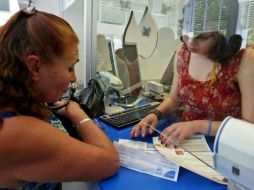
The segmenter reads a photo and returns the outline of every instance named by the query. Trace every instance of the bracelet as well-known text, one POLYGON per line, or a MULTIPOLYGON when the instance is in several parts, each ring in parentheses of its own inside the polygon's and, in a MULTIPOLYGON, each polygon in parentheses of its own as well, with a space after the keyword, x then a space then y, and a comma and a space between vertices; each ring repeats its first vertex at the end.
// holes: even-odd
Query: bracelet
POLYGON ((205 136, 209 136, 211 131, 212 125, 212 120, 210 118, 208 121, 208 128, 206 134, 205 132, 205 136))
POLYGON ((152 113, 156 115, 159 121, 162 117, 162 115, 161 111, 157 110, 159 109, 154 109, 150 111, 149 110, 148 114, 152 114, 152 113))
POLYGON ((85 118, 81 120, 76 126, 77 130, 83 123, 89 122, 87 121, 91 121, 91 119, 89 118, 85 118))

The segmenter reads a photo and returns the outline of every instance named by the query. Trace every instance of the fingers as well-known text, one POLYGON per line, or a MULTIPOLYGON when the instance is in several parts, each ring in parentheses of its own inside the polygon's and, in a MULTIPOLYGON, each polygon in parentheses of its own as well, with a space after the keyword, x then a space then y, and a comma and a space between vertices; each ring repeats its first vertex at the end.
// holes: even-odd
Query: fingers
POLYGON ((159 139, 163 145, 167 145, 170 146, 168 145, 173 144, 175 143, 175 139, 177 135, 176 136, 175 132, 176 134, 175 129, 172 125, 171 127, 169 127, 164 130, 163 131, 159 138, 159 139), (173 137, 174 135, 174 139, 173 137))
MULTIPOLYGON (((163 145, 168 146, 172 145, 172 144, 176 145, 180 144, 183 140, 195 134, 195 124, 194 126, 192 122, 181 122, 173 124, 165 129, 164 129, 159 137, 159 139, 163 145)), ((149 115, 135 126, 133 128, 131 132, 131 137, 138 137, 141 131, 141 136, 144 137, 146 136, 147 128, 148 127, 149 127, 149 132, 151 135, 154 131, 154 128, 149 126, 156 126, 157 124, 157 120, 149 115)))
POLYGON ((172 144, 177 145, 182 142, 185 137, 184 137, 182 132, 180 128, 177 126, 172 125, 172 126, 169 127, 164 130, 160 136, 159 139, 163 145, 168 146, 170 146, 172 144))
POLYGON ((147 119, 141 120, 137 125, 132 128, 130 135, 135 138, 139 136, 141 131, 141 136, 144 137, 146 136, 147 130, 148 126, 149 128, 149 133, 152 134, 154 133, 154 129, 151 127, 149 127, 150 125, 155 126, 156 126, 157 122, 156 120, 149 118, 147 119))
POLYGON ((147 126, 146 123, 145 123, 141 121, 142 125, 141 127, 142 137, 145 137, 146 135, 146 130, 147 126))
POLYGON ((153 120, 151 125, 153 126, 153 127, 149 127, 149 134, 153 134, 154 133, 154 126, 155 128, 157 124, 157 123, 158 122, 153 120))
MULTIPOLYGON (((154 127, 156 124, 156 120, 155 122, 154 118, 149 115, 147 116, 143 119, 136 125, 132 128, 130 135, 135 138, 139 136, 141 131, 141 136, 144 137, 146 136, 146 132, 147 126, 148 128, 151 123, 154 127)), ((149 132, 151 135, 153 132, 153 130, 150 129, 149 132)))
POLYGON ((130 132, 131 137, 137 137, 138 130, 139 132, 141 128, 140 125, 142 124, 140 122, 132 128, 131 133, 130 132))
POLYGON ((146 136, 146 132, 147 124, 145 122, 141 121, 137 124, 137 125, 133 127, 131 133, 131 137, 135 137, 135 138, 139 136, 140 130, 141 132, 142 137, 144 137, 146 136))

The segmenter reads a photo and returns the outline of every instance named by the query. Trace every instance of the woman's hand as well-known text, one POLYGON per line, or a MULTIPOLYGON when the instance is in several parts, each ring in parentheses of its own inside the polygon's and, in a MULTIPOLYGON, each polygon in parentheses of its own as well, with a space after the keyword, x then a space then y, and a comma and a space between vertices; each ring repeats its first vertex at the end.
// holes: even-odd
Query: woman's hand
POLYGON ((89 118, 89 117, 82 109, 79 105, 79 104, 75 102, 70 100, 68 104, 64 107, 62 108, 57 111, 58 114, 71 120, 73 124, 75 124, 80 123, 78 122, 85 118, 89 118))
POLYGON ((196 121, 185 121, 187 122, 183 122, 175 123, 163 130, 162 133, 159 138, 162 141, 160 142, 166 146, 170 146, 172 144, 178 144, 182 142, 185 139, 192 136, 198 132, 198 126, 196 121))
MULTIPOLYGON (((144 119, 141 120, 138 124, 133 127, 131 133, 130 132, 131 137, 138 137, 139 135, 140 130, 142 134, 142 137, 145 137, 146 136, 146 132, 147 126, 148 128, 150 124, 151 125, 154 127, 157 125, 158 119, 156 115, 152 113, 152 114, 147 115, 144 119)), ((154 130, 153 128, 150 128, 149 131, 150 134, 153 134, 154 130)))

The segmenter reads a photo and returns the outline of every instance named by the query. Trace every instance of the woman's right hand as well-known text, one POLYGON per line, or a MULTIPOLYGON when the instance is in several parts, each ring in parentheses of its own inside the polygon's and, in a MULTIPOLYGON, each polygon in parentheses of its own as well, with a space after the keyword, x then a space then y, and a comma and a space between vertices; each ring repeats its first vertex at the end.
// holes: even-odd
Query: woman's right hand
MULTIPOLYGON (((156 127, 158 120, 157 116, 154 114, 152 113, 148 115, 144 118, 137 124, 132 128, 130 135, 135 138, 139 136, 140 130, 141 132, 142 137, 145 137, 146 135, 147 126, 148 128, 150 124, 151 125, 154 127, 156 127)), ((154 129, 150 127, 149 132, 151 134, 153 134, 154 133, 154 129)))

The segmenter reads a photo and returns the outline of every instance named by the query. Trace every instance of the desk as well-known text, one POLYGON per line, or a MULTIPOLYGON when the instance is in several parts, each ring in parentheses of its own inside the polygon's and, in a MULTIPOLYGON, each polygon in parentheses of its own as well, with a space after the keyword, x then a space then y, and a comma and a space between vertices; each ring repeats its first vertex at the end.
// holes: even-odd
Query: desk
MULTIPOLYGON (((170 190, 168 189, 177 190, 226 190, 227 186, 216 183, 181 167, 179 172, 178 181, 174 182, 156 177, 146 174, 137 172, 126 168, 121 167, 117 174, 112 177, 102 181, 95 183, 93 183, 91 187, 94 189, 111 190, 170 190)), ((130 139, 130 132, 132 127, 125 128, 120 130, 115 129, 97 119, 96 121, 112 141, 118 141, 119 138, 130 139)), ((160 121, 158 125, 158 129, 162 130, 166 126, 177 121, 177 120, 173 118, 169 118, 160 121)), ((151 142, 152 140, 151 136, 147 136, 146 138, 138 138, 135 140, 140 140, 148 142, 151 142)), ((210 147, 213 146, 213 142, 214 138, 210 137, 206 139, 210 147)))

